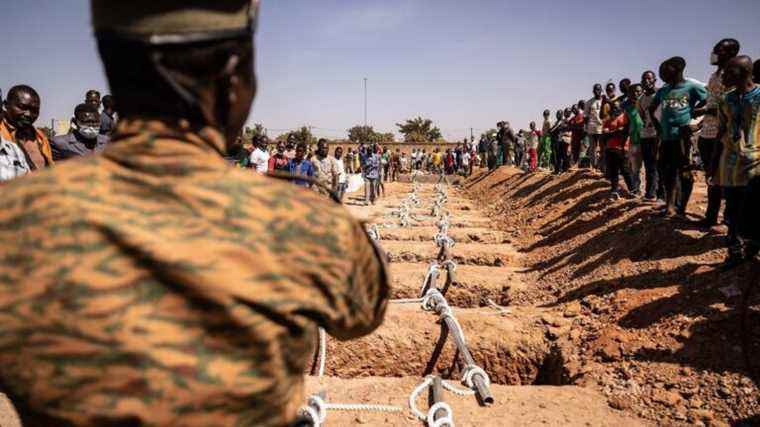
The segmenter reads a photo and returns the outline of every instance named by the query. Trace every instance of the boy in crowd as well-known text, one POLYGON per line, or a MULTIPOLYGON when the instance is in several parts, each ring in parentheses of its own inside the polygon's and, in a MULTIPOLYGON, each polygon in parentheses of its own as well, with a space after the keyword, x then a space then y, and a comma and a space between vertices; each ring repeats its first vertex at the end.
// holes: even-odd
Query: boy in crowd
POLYGON ((728 256, 723 268, 731 268, 749 259, 754 258, 760 248, 760 228, 756 220, 760 212, 760 88, 752 79, 752 62, 748 56, 739 56, 729 60, 724 67, 723 85, 736 88, 719 101, 719 113, 720 133, 723 149, 718 172, 718 181, 725 191, 726 203, 725 214, 727 218, 729 243, 728 256))
POLYGON ((293 181, 296 185, 304 187, 311 188, 312 184, 311 180, 298 179, 297 177, 313 178, 315 175, 315 170, 313 164, 305 158, 307 150, 306 143, 301 142, 296 145, 294 158, 289 161, 288 168, 289 173, 295 177, 293 181))
MULTIPOLYGON (((653 71, 646 71, 642 74, 641 81, 641 86, 643 89, 643 93, 638 102, 643 125, 640 131, 639 140, 641 155, 644 164, 646 181, 644 197, 646 201, 652 202, 656 201, 658 195, 659 173, 660 167, 657 160, 659 148, 659 142, 658 131, 655 123, 654 116, 650 111, 650 107, 654 100, 657 90, 656 86, 657 78, 653 71)), ((664 197, 664 193, 660 196, 664 197)))
POLYGON ((598 152, 601 148, 602 142, 602 132, 603 124, 601 116, 602 107, 604 102, 601 84, 595 84, 593 88, 593 97, 586 102, 586 109, 584 113, 584 117, 586 124, 586 132, 590 139, 588 157, 590 162, 590 166, 594 168, 600 168, 600 161, 598 152))
POLYGON ((538 165, 538 151, 540 136, 541 136, 539 132, 536 127, 536 122, 531 122, 529 126, 530 128, 527 138, 527 143, 526 143, 529 156, 529 170, 532 172, 536 170, 538 165))
POLYGON ((631 177, 629 169, 627 165, 627 153, 629 146, 629 118, 623 109, 619 100, 615 100, 610 103, 610 109, 609 116, 604 123, 604 130, 607 143, 605 148, 606 152, 605 158, 607 163, 606 172, 611 185, 611 196, 613 200, 619 199, 619 178, 622 173, 630 193, 632 189, 631 177))
POLYGON ((550 119, 551 111, 546 109, 543 113, 543 121, 539 154, 539 167, 545 168, 549 168, 552 163, 552 143, 551 132, 553 127, 550 119))
POLYGON ((643 161, 643 157, 641 145, 641 131, 644 125, 640 112, 639 101, 643 94, 643 89, 641 84, 628 85, 628 93, 624 101, 621 105, 628 119, 629 125, 629 134, 630 144, 628 152, 628 159, 630 167, 631 187, 631 193, 637 197, 641 195, 641 170, 643 161))
POLYGON ((660 67, 660 78, 667 84, 657 92, 649 109, 652 120, 659 123, 661 141, 660 160, 663 164, 664 182, 666 194, 666 203, 665 216, 672 217, 676 215, 685 216, 686 203, 680 203, 676 213, 676 197, 679 183, 682 195, 681 200, 687 201, 693 187, 693 176, 690 170, 691 138, 691 131, 689 127, 695 108, 701 107, 707 98, 707 91, 705 87, 693 80, 687 80, 684 76, 686 61, 681 57, 673 57, 662 63, 660 67), (662 115, 659 121, 654 117, 655 110, 662 105, 662 115))
POLYGON ((571 161, 572 165, 578 165, 580 158, 581 148, 582 142, 585 137, 584 125, 585 123, 585 117, 584 113, 585 107, 585 101, 582 100, 572 107, 572 111, 574 115, 571 121, 572 136, 571 147, 571 161))
POLYGON ((270 174, 279 173, 289 173, 289 159, 285 155, 285 143, 281 141, 276 144, 276 153, 269 157, 267 172, 270 174))
POLYGON ((699 110, 695 111, 695 115, 704 115, 701 131, 698 142, 698 148, 704 169, 708 187, 708 204, 704 219, 698 224, 704 228, 710 228, 717 225, 723 194, 721 187, 715 181, 715 176, 723 147, 718 138, 719 132, 718 105, 720 99, 731 89, 723 86, 723 71, 729 60, 737 56, 740 50, 739 42, 733 39, 724 39, 716 44, 711 55, 711 64, 717 67, 716 71, 710 76, 707 88, 708 95, 705 107, 699 110))

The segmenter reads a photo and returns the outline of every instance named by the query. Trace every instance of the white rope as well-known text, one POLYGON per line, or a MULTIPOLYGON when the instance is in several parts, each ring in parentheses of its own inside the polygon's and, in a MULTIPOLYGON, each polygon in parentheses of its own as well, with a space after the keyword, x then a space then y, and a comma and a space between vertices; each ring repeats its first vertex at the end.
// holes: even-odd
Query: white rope
POLYGON ((452 267, 450 271, 455 272, 457 269, 457 263, 452 260, 445 260, 441 265, 442 268, 445 268, 450 265, 452 267))
POLYGON ((438 402, 429 408, 426 420, 429 427, 455 427, 453 419, 453 415, 451 407, 445 402, 438 402), (445 411, 445 415, 437 420, 435 420, 435 413, 440 410, 445 411))
POLYGON ((405 299, 393 299, 389 301, 389 303, 394 304, 419 304, 423 302, 423 298, 409 298, 405 299))
POLYGON ((307 400, 307 405, 300 408, 300 416, 307 417, 311 420, 313 427, 319 427, 326 421, 328 410, 339 411, 347 411, 382 412, 395 413, 402 412, 403 408, 391 405, 361 404, 326 403, 320 396, 312 395, 307 400))
POLYGON ((467 389, 459 387, 453 384, 446 381, 442 381, 442 384, 445 389, 455 394, 463 397, 475 395, 475 391, 471 389, 467 389))
POLYGON ((351 404, 329 403, 324 406, 329 410, 339 411, 360 412, 390 412, 388 413, 402 412, 403 408, 397 406, 391 405, 365 404, 351 404))
POLYGON ((321 378, 323 377, 325 368, 326 352, 326 333, 323 328, 319 328, 319 347, 320 345, 319 354, 319 362, 318 377, 321 378))
POLYGON ((422 293, 425 289, 433 276, 438 272, 439 266, 437 262, 436 261, 432 261, 427 273, 422 283, 421 290, 420 288, 420 293, 422 293))
POLYGON ((484 380, 486 384, 486 387, 490 386, 490 379, 487 373, 483 369, 476 365, 469 365, 463 370, 463 375, 462 382, 466 385, 471 389, 475 387, 473 381, 473 377, 476 375, 481 375, 484 380))
POLYGON ((417 408, 416 404, 416 400, 420 393, 427 388, 432 384, 432 378, 428 376, 425 380, 414 389, 409 398, 409 406, 412 412, 419 420, 424 421, 426 420, 426 414, 424 414, 417 408))

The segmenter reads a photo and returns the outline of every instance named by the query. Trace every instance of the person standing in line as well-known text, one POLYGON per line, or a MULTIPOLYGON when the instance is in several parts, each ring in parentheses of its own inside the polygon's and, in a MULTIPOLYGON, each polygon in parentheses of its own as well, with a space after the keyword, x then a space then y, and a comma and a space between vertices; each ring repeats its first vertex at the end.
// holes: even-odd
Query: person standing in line
POLYGON ((100 153, 105 149, 109 142, 109 138, 107 136, 100 134, 101 126, 100 115, 94 105, 82 103, 76 106, 71 123, 70 131, 66 134, 53 137, 50 143, 54 161, 60 161, 78 157, 100 153))
POLYGON ((641 131, 643 127, 643 122, 640 112, 639 100, 643 94, 643 89, 641 84, 636 83, 627 86, 629 92, 625 98, 621 97, 618 102, 622 99, 625 99, 621 104, 623 111, 627 117, 628 125, 629 145, 627 158, 626 171, 630 177, 629 189, 632 195, 637 197, 641 197, 641 171, 643 160, 641 145, 641 131))
POLYGON ((100 127, 99 134, 109 137, 115 132, 117 124, 117 118, 114 99, 112 95, 105 95, 102 99, 102 111, 100 114, 100 127))
POLYGON ((385 182, 389 181, 390 177, 391 159, 391 155, 388 148, 384 147, 381 153, 382 177, 381 181, 385 182))
POLYGON ((581 101, 577 104, 572 106, 572 110, 573 116, 570 122, 572 132, 571 151, 570 161, 571 165, 576 166, 579 164, 581 148, 582 142, 585 136, 584 126, 585 122, 584 109, 585 111, 585 101, 581 101))
POLYGON ((339 146, 335 148, 334 153, 334 161, 338 175, 337 184, 336 194, 339 200, 342 201, 344 197, 348 184, 348 178, 345 165, 343 153, 343 148, 339 146))
POLYGON ((396 149, 395 153, 391 154, 391 182, 397 182, 399 176, 401 172, 401 156, 400 149, 396 149))
POLYGON ((314 178, 315 174, 315 170, 312 162, 306 159, 307 145, 303 141, 296 145, 294 158, 289 161, 288 168, 290 175, 292 175, 292 182, 298 186, 309 188, 313 185, 312 180, 308 179, 298 179, 301 178, 314 178))
POLYGON ((381 176, 381 162, 380 155, 377 151, 377 148, 374 144, 366 148, 366 159, 362 171, 365 183, 365 206, 368 206, 371 202, 372 206, 376 203, 378 187, 378 182, 381 176))
POLYGON ((553 127, 550 119, 551 113, 549 109, 543 111, 543 122, 541 136, 541 141, 539 151, 539 159, 538 166, 541 168, 549 168, 553 165, 552 148, 552 139, 551 132, 553 127))
POLYGON ((410 165, 410 161, 406 154, 406 152, 402 152, 399 159, 399 173, 403 174, 407 174, 411 172, 410 165))
MULTIPOLYGON (((657 91, 656 85, 657 79, 656 74, 652 71, 646 71, 642 74, 641 81, 641 85, 643 89, 643 93, 639 100, 640 117, 642 118, 643 124, 639 134, 639 142, 642 160, 644 165, 646 181, 644 199, 649 202, 655 202, 658 196, 659 180, 661 165, 662 163, 658 161, 660 143, 656 123, 650 110, 652 104, 657 91)), ((665 197, 664 192, 659 196, 665 197)))
POLYGON ((705 87, 693 80, 684 78, 684 71, 686 67, 686 61, 680 57, 673 57, 662 63, 660 67, 660 77, 667 84, 657 92, 652 103, 649 108, 650 115, 654 118, 655 110, 662 105, 662 115, 659 124, 661 143, 660 161, 664 162, 663 167, 666 196, 665 216, 672 217, 676 215, 685 216, 686 210, 686 203, 680 203, 676 212, 676 200, 680 183, 681 200, 688 200, 693 186, 693 176, 690 170, 691 142, 691 132, 689 124, 693 117, 694 110, 704 105, 707 98, 707 91, 705 87))
POLYGON ((99 111, 101 104, 101 95, 99 91, 93 89, 86 91, 84 103, 91 105, 99 111))
MULTIPOLYGON (((23 151, 16 142, 0 137, 0 182, 4 181, 8 181, 22 176, 28 174, 31 170, 26 157, 23 151)), ((30 128, 23 128, 16 132, 17 140, 34 140, 35 136, 34 132, 29 132, 30 128)))
POLYGON ((738 56, 729 60, 723 67, 723 86, 735 88, 719 100, 719 133, 723 146, 718 173, 718 181, 725 191, 726 203, 725 213, 729 229, 728 234, 728 254, 722 268, 729 269, 755 257, 760 249, 760 228, 757 215, 760 211, 760 86, 753 82, 752 74, 753 68, 751 59, 747 56, 738 56))
POLYGON ((551 130, 550 133, 552 137, 553 167, 553 173, 556 175, 560 174, 564 163, 564 158, 562 155, 562 134, 564 131, 567 123, 564 118, 564 114, 563 110, 558 110, 555 115, 556 121, 551 130))
POLYGON ((41 103, 40 97, 34 88, 26 85, 16 85, 9 90, 6 98, 3 102, 4 112, 0 128, 0 137, 16 143, 24 152, 28 160, 28 164, 32 170, 40 170, 53 165, 54 161, 49 141, 43 132, 33 125, 38 120, 41 103), (28 129, 22 133, 28 138, 21 140, 16 138, 16 132, 24 128, 28 129), (35 135, 34 140, 27 137, 31 134, 35 135))
POLYGON ((604 101, 601 84, 595 84, 593 88, 593 97, 586 102, 586 110, 584 113, 586 124, 586 132, 590 139, 588 157, 592 168, 600 169, 600 156, 599 151, 602 150, 602 134, 603 124, 601 115, 602 108, 604 101))
POLYGON ((536 127, 536 122, 530 122, 529 127, 530 129, 528 133, 526 146, 527 145, 529 157, 529 169, 531 172, 535 172, 537 168, 538 164, 538 151, 540 136, 540 134, 536 127))
POLYGON ((472 160, 471 153, 469 150, 465 150, 462 154, 462 175, 466 176, 467 177, 471 176, 472 172, 472 160))
POLYGON ((276 150, 274 154, 270 156, 268 163, 267 172, 268 174, 285 173, 289 173, 289 159, 285 155, 285 144, 283 141, 279 141, 276 146, 276 150))
POLYGON ((604 130, 607 141, 606 147, 607 153, 605 157, 607 162, 606 172, 611 185, 611 198, 615 200, 619 199, 619 178, 622 173, 630 193, 631 189, 631 179, 627 164, 627 150, 629 146, 629 123, 628 116, 621 107, 619 100, 614 100, 610 105, 611 107, 607 118, 604 123, 604 130))
POLYGON ((252 139, 254 148, 249 157, 249 165, 259 174, 264 175, 268 173, 269 167, 270 155, 267 148, 266 137, 263 135, 256 134, 252 139))
POLYGON ((314 158, 311 160, 314 166, 314 175, 317 181, 320 185, 315 189, 321 194, 329 196, 331 192, 337 192, 338 188, 339 173, 334 157, 329 156, 329 152, 327 140, 323 138, 317 142, 317 147, 314 158))
POLYGON ((728 88, 723 85, 723 72, 728 61, 737 56, 740 50, 740 43, 734 39, 723 39, 714 46, 710 59, 711 64, 717 67, 716 71, 710 76, 707 88, 708 96, 706 104, 703 108, 695 111, 695 116, 704 115, 702 126, 698 141, 698 149, 702 161, 708 188, 708 203, 705 216, 698 224, 702 228, 708 229, 717 225, 723 196, 723 191, 716 181, 716 175, 723 147, 718 137, 719 133, 718 104, 720 99, 733 88, 728 88))

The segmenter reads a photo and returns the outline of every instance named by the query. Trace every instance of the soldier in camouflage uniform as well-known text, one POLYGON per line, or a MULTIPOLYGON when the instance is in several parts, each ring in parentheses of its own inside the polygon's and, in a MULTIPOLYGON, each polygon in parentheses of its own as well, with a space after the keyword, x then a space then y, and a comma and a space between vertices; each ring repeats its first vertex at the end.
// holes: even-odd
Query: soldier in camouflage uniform
POLYGON ((292 423, 303 400, 303 374, 313 351, 318 325, 338 339, 351 339, 372 332, 383 318, 389 291, 384 264, 361 225, 342 207, 313 192, 226 165, 223 156, 247 117, 255 91, 252 38, 255 6, 249 1, 134 0, 129 2, 92 0, 93 17, 99 48, 114 95, 120 100, 120 122, 112 143, 101 155, 78 159, 3 186, 0 215, 0 388, 13 400, 26 426, 280 426, 292 423))

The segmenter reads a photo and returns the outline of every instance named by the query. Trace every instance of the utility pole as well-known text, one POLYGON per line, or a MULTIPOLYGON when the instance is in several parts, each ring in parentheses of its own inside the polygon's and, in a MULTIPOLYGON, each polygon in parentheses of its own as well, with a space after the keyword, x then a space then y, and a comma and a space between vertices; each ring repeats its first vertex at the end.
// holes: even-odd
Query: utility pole
POLYGON ((364 81, 364 124, 365 128, 366 128, 368 124, 367 119, 367 84, 368 80, 365 76, 364 81))
POLYGON ((471 129, 471 141, 474 141, 474 130, 471 126, 470 131, 471 129))

